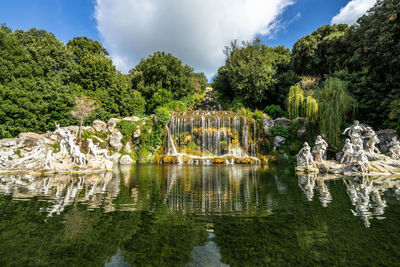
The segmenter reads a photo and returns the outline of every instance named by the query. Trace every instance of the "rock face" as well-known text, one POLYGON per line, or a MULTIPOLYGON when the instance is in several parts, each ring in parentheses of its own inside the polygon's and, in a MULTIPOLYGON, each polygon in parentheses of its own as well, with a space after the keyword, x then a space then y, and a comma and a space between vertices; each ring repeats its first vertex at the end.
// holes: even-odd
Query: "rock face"
POLYGON ((124 120, 133 122, 137 122, 140 121, 140 118, 136 116, 132 116, 130 117, 126 117, 121 120, 124 120))
POLYGON ((123 136, 117 129, 114 129, 110 136, 109 137, 109 142, 112 147, 118 151, 120 151, 121 150, 123 145, 121 141, 123 136))
POLYGON ((116 118, 112 118, 108 121, 107 126, 109 131, 112 132, 114 129, 116 125, 116 124, 121 120, 116 118))
POLYGON ((133 135, 134 140, 135 139, 139 138, 141 134, 141 130, 139 126, 138 126, 133 135))
POLYGON ((119 162, 121 165, 125 165, 132 164, 134 163, 132 159, 129 155, 124 155, 120 158, 119 162))
POLYGON ((383 129, 385 130, 377 131, 376 133, 379 140, 379 142, 377 145, 380 151, 383 152, 388 152, 389 150, 389 145, 393 137, 399 137, 394 129, 383 129))
POLYGON ((268 116, 264 114, 263 117, 263 128, 265 133, 266 133, 273 127, 274 127, 275 124, 273 119, 272 119, 268 116))
POLYGON ((99 120, 95 120, 94 122, 93 120, 92 126, 95 131, 103 133, 107 133, 108 129, 107 124, 104 122, 99 120))
POLYGON ((289 119, 285 118, 278 118, 274 120, 274 123, 277 125, 281 125, 285 127, 287 127, 291 125, 292 123, 293 122, 289 119))

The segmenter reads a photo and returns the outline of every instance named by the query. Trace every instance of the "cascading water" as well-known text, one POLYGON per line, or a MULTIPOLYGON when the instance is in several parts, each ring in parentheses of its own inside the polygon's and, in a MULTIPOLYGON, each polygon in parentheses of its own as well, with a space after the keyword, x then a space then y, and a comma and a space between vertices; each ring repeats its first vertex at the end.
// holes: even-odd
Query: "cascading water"
MULTIPOLYGON (((185 155, 194 158, 204 159, 233 157, 236 158, 244 158, 255 157, 256 153, 256 147, 255 143, 256 129, 255 121, 245 116, 237 114, 231 111, 207 111, 199 110, 197 111, 189 111, 181 113, 176 113, 172 115, 169 125, 166 127, 167 137, 166 151, 168 155, 180 156, 185 155)), ((233 162, 228 160, 223 162, 233 162)))
POLYGON ((211 96, 212 88, 207 88, 207 92, 203 102, 195 107, 197 110, 172 114, 169 124, 166 126, 167 140, 165 150, 167 155, 176 157, 175 161, 169 160, 169 163, 178 163, 207 164, 217 163, 224 164, 234 164, 235 162, 246 163, 257 163, 260 161, 255 157, 257 153, 256 138, 256 121, 246 116, 237 114, 231 111, 222 111, 221 105, 211 96))

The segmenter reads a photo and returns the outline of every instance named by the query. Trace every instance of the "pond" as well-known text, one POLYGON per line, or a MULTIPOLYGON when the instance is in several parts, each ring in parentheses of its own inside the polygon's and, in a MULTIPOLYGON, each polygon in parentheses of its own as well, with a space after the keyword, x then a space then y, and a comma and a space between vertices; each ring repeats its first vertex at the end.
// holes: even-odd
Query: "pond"
POLYGON ((24 174, 0 174, 0 266, 202 266, 327 265, 397 265, 400 261, 400 178, 379 177, 374 179, 349 177, 325 181, 315 176, 295 176, 292 167, 230 166, 137 165, 116 169, 112 173, 77 175, 56 175, 43 177, 24 174))

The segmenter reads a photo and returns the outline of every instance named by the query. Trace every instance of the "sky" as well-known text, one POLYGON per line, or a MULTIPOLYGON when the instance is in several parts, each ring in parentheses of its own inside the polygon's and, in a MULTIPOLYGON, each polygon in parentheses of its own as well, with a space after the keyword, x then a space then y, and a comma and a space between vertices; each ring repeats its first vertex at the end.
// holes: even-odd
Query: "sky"
POLYGON ((101 42, 109 52, 117 68, 125 74, 142 60, 158 50, 169 52, 194 68, 196 72, 204 72, 209 80, 224 63, 223 49, 233 40, 245 41, 260 37, 263 42, 271 46, 282 45, 291 49, 297 40, 324 25, 344 23, 351 25, 370 8, 375 4, 376 0, 3 0, 0 12, 0 23, 4 23, 14 30, 18 29, 27 30, 31 28, 43 29, 52 33, 64 43, 76 36, 85 36, 101 42))

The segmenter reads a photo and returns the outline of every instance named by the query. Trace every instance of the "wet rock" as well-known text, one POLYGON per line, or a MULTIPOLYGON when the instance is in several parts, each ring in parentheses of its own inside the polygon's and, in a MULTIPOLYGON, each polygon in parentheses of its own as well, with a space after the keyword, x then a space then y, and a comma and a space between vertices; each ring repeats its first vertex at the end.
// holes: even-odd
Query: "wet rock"
POLYGON ((274 120, 274 123, 277 125, 281 125, 285 127, 287 127, 291 125, 292 123, 293 122, 289 119, 285 118, 278 118, 274 120))
POLYGON ((266 133, 275 125, 274 120, 270 118, 270 117, 265 114, 263 116, 263 124, 264 132, 266 133))
POLYGON ((274 141, 274 145, 273 150, 275 150, 280 147, 286 142, 286 138, 285 138, 281 136, 275 136, 274 141))
POLYGON ((336 161, 339 162, 340 162, 342 158, 344 153, 341 151, 340 151, 336 153, 336 161))
POLYGON ((100 120, 95 120, 94 122, 93 120, 92 126, 95 131, 103 133, 107 133, 108 129, 108 127, 106 123, 100 120))
POLYGON ((116 118, 112 118, 108 121, 107 126, 109 131, 112 132, 114 129, 116 125, 116 124, 121 120, 116 118))
POLYGON ((385 129, 383 130, 377 131, 376 133, 379 140, 379 144, 377 144, 377 146, 381 152, 387 152, 389 149, 389 145, 393 137, 398 137, 396 130, 392 129, 385 129))
POLYGON ((118 151, 121 150, 123 145, 121 141, 123 136, 122 135, 117 129, 114 129, 110 136, 109 137, 109 143, 112 147, 118 151))
POLYGON ((124 155, 120 158, 119 163, 122 165, 126 165, 133 164, 133 159, 128 155, 124 155))

